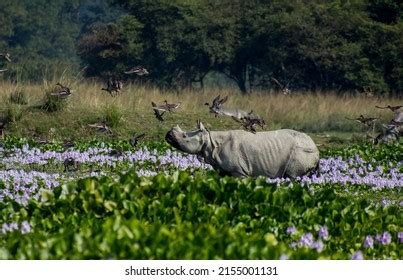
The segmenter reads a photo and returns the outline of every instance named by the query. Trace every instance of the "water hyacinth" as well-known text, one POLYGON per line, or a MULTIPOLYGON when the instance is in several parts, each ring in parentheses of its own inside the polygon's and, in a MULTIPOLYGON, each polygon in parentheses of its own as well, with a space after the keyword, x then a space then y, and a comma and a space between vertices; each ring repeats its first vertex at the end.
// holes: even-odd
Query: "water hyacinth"
MULTIPOLYGON (((161 152, 144 148, 133 151, 124 151, 118 152, 103 145, 82 151, 71 149, 62 152, 52 151, 45 151, 25 145, 21 148, 14 148, 6 150, 1 147, 0 154, 2 158, 0 167, 6 171, 0 171, 0 185, 4 184, 4 188, 0 189, 0 201, 7 197, 21 204, 26 204, 30 198, 37 198, 37 190, 42 187, 51 190, 64 182, 74 179, 91 176, 111 175, 116 170, 127 170, 134 167, 138 176, 154 176, 161 172, 168 172, 174 170, 211 170, 211 166, 198 159, 196 155, 187 155, 169 150, 161 152), (62 175, 56 173, 62 171, 65 160, 70 160, 84 165, 79 176, 66 174, 62 175), (54 169, 53 173, 35 171, 31 169, 43 169, 48 166, 54 169)), ((367 185, 376 190, 380 190, 384 188, 400 188, 403 184, 403 174, 397 170, 401 163, 396 166, 377 166, 375 162, 367 162, 358 156, 344 160, 340 157, 321 159, 319 163, 319 173, 311 176, 303 176, 295 180, 305 186, 312 192, 311 185, 318 185, 328 183, 346 185, 367 185)), ((294 181, 289 178, 266 178, 267 183, 292 186, 294 181)), ((326 241, 328 237, 327 227, 319 229, 319 238, 326 241)), ((385 207, 394 203, 385 197, 380 203, 385 207)), ((291 235, 297 230, 291 227, 287 233, 291 235)))
POLYGON ((298 244, 298 247, 306 247, 311 248, 314 242, 312 233, 308 232, 308 233, 302 235, 300 239, 297 244, 298 244))
POLYGON ((375 190, 380 190, 386 188, 401 188, 403 185, 403 174, 399 173, 398 169, 393 167, 386 171, 381 165, 374 168, 358 156, 345 160, 340 157, 332 158, 320 159, 319 166, 319 175, 315 174, 311 176, 304 176, 296 179, 304 185, 318 184, 317 185, 329 183, 334 184, 349 185, 366 185, 371 187, 375 190))
POLYGON ((384 232, 381 234, 376 235, 375 239, 378 243, 383 245, 387 245, 391 243, 392 237, 390 233, 388 232, 384 232))
POLYGON ((312 243, 311 248, 316 250, 319 253, 323 251, 324 247, 324 245, 322 241, 320 240, 318 241, 313 242, 313 245, 312 243))
MULTIPOLYGON (((4 240, 16 238, 28 242, 29 238, 20 238, 19 234, 27 234, 37 230, 39 235, 48 238, 49 227, 36 226, 42 217, 38 216, 29 217, 31 206, 41 211, 43 203, 31 203, 29 210, 25 207, 30 199, 38 199, 50 205, 55 201, 47 201, 54 197, 51 193, 54 189, 71 181, 71 185, 61 188, 61 199, 76 197, 77 191, 86 194, 91 191, 87 187, 100 187, 101 196, 105 209, 109 213, 115 199, 124 198, 137 203, 126 206, 133 214, 141 216, 141 206, 161 201, 177 200, 175 204, 164 203, 160 209, 177 205, 181 206, 183 196, 189 205, 198 205, 207 218, 217 214, 221 222, 221 212, 214 211, 220 202, 231 202, 231 210, 239 206, 231 201, 244 201, 249 202, 251 190, 259 188, 267 199, 266 203, 278 211, 266 212, 266 208, 260 206, 261 197, 252 200, 259 207, 249 209, 257 214, 245 216, 254 223, 264 216, 270 217, 274 221, 261 224, 267 230, 264 236, 266 242, 280 259, 297 259, 301 257, 364 259, 363 251, 367 258, 397 258, 396 249, 403 240, 403 232, 396 232, 395 227, 388 227, 386 218, 382 217, 382 224, 375 220, 376 226, 372 227, 371 220, 367 219, 371 212, 378 214, 385 210, 374 207, 378 203, 394 213, 395 205, 400 202, 393 195, 400 192, 402 176, 401 163, 385 163, 381 166, 375 161, 365 161, 359 157, 344 159, 336 157, 321 160, 319 170, 316 174, 295 179, 285 178, 265 179, 269 184, 281 185, 278 187, 256 184, 262 180, 223 178, 219 178, 215 173, 211 175, 217 183, 239 182, 239 194, 235 186, 236 196, 218 200, 210 204, 210 198, 199 205, 200 196, 190 197, 186 192, 194 188, 187 188, 188 184, 203 182, 201 198, 210 185, 206 187, 203 175, 211 181, 210 175, 202 171, 212 169, 195 155, 186 155, 169 150, 159 152, 145 148, 134 151, 117 151, 103 146, 80 151, 71 149, 63 152, 41 150, 25 146, 20 149, 11 149, 0 151, 0 204, 5 205, 11 200, 20 203, 18 215, 3 215, 3 219, 0 223, 0 234, 4 240), (341 218, 343 222, 348 221, 351 216, 359 212, 356 226, 359 235, 352 238, 342 230, 334 213, 339 214, 341 209, 345 209, 347 219, 341 218), (75 180, 89 176, 107 176, 99 180, 87 181, 75 188, 75 180), (120 177, 119 173, 129 171, 141 177, 165 174, 154 179, 139 179, 132 176, 120 177), (170 187, 176 191, 158 192, 159 183, 172 182, 176 182, 170 187), (375 205, 371 205, 367 196, 361 196, 362 191, 376 193, 375 205), (344 185, 348 199, 335 200, 335 193, 343 192, 344 185), (126 188, 121 190, 121 179, 136 191, 129 195, 126 188), (72 169, 62 171, 66 161, 72 159, 72 169), (154 191, 142 193, 143 182, 154 191), (359 216, 363 207, 368 207, 368 215, 359 216), (176 170, 185 170, 190 176, 183 176, 176 170), (279 196, 271 201, 271 194, 278 191, 279 196), (114 195, 119 193, 109 202, 109 190, 114 195), (356 206, 354 196, 363 203, 356 206), (285 243, 295 250, 284 248, 285 243), (82 163, 76 169, 75 162, 82 163), (354 205, 353 209, 349 209, 350 202, 354 205), (164 177, 174 172, 175 176, 164 177), (307 189, 300 189, 300 183, 307 189), (310 196, 315 191, 318 195, 310 196), (392 243, 392 246, 382 247, 392 243), (372 183, 366 184, 369 179, 372 183), (179 190, 181 195, 177 196, 179 190)), ((54 205, 61 205, 58 213, 70 213, 70 204, 59 203, 54 205)), ((245 226, 244 217, 230 224, 245 226)), ((242 208, 242 213, 250 214, 248 208, 242 208)), ((168 215, 162 211, 157 220, 168 215)), ((78 207, 73 212, 81 213, 82 209, 78 207)), ((258 232, 260 227, 253 227, 253 231, 258 232)), ((188 215, 190 220, 194 221, 194 215, 188 215)), ((88 198, 80 193, 80 199, 88 198)), ((102 215, 98 222, 103 223, 102 215)), ((173 221, 168 225, 176 225, 173 221)), ((189 232, 185 228, 184 235, 189 232)), ((154 219, 145 224, 153 223, 154 219)))
POLYGON ((61 181, 63 180, 63 176, 57 174, 52 174, 41 172, 35 171, 13 170, 8 170, 4 171, 0 171, 0 186, 2 183, 3 187, 0 190, 0 202, 7 198, 5 197, 25 206, 30 198, 39 198, 39 190, 42 188, 53 190, 54 188, 59 186, 61 181))
MULTIPOLYGON (((135 165, 143 165, 148 163, 155 168, 157 173, 163 167, 171 166, 176 169, 182 170, 191 169, 213 169, 210 165, 206 164, 201 161, 194 155, 186 155, 168 150, 163 153, 159 153, 155 150, 150 151, 146 147, 135 151, 130 151, 120 152, 116 154, 113 149, 105 147, 95 148, 90 148, 85 151, 80 151, 71 149, 63 152, 49 151, 44 151, 24 145, 21 149, 15 148, 8 150, 5 156, 3 156, 2 163, 6 169, 14 169, 18 167, 37 165, 39 166, 50 165, 63 165, 65 160, 70 159, 75 162, 100 167, 107 167, 114 168, 121 164, 127 164, 128 167, 135 165)), ((397 168, 400 163, 395 167, 391 166, 386 169, 382 166, 373 166, 377 163, 370 163, 366 162, 358 156, 344 160, 340 157, 321 159, 319 163, 319 174, 315 174, 311 176, 305 176, 297 178, 297 181, 304 185, 308 186, 314 184, 318 185, 328 183, 336 184, 367 185, 375 189, 403 187, 403 174, 399 173, 397 168)), ((273 183, 278 185, 287 183, 292 185, 292 181, 288 178, 267 178, 267 183, 273 183)), ((383 199, 382 205, 390 205, 390 201, 383 199)))
POLYGON ((14 168, 18 166, 42 165, 63 165, 64 161, 68 159, 81 164, 95 165, 99 167, 115 167, 119 164, 126 164, 131 165, 138 164, 142 165, 148 162, 153 165, 164 166, 171 165, 178 169, 183 170, 191 168, 206 169, 212 169, 210 166, 198 160, 197 156, 193 155, 186 155, 168 150, 164 153, 160 154, 155 150, 151 151, 145 148, 134 151, 130 151, 114 153, 115 151, 110 148, 90 148, 85 151, 71 150, 67 150, 63 152, 49 151, 42 151, 37 148, 31 148, 25 144, 22 149, 15 148, 9 150, 2 160, 2 164, 7 168, 14 168))
POLYGON ((21 224, 21 228, 20 226, 22 234, 26 234, 30 232, 31 232, 31 226, 27 221, 23 221, 21 224))
POLYGON ((320 228, 318 232, 319 239, 320 238, 324 239, 322 240, 327 240, 329 239, 329 235, 327 226, 324 226, 320 228))
POLYGON ((374 240, 372 236, 368 235, 365 237, 364 244, 363 244, 365 248, 373 248, 374 244, 374 240))
POLYGON ((356 251, 358 252, 353 253, 351 259, 354 260, 364 260, 364 257, 362 252, 360 251, 356 251))
POLYGON ((1 228, 1 232, 2 234, 6 234, 6 233, 18 230, 18 224, 16 222, 12 222, 10 223, 6 223, 2 224, 1 228))
MULTIPOLYGON (((322 226, 324 227, 321 227, 318 233, 319 240, 315 240, 313 234, 310 232, 304 234, 299 238, 298 242, 292 242, 290 243, 290 247, 294 249, 301 248, 308 248, 316 250, 319 253, 323 251, 325 246, 325 245, 321 239, 326 240, 330 239, 329 238, 328 230, 326 226, 322 226)), ((294 234, 296 232, 296 228, 293 226, 291 226, 287 228, 286 233, 290 235, 294 234)))
POLYGON ((23 221, 19 226, 17 222, 5 223, 1 225, 0 233, 2 234, 6 234, 10 232, 18 231, 19 230, 22 234, 26 234, 32 231, 31 225, 27 221, 23 221))
POLYGON ((49 151, 42 151, 37 148, 31 148, 25 144, 21 149, 15 148, 5 151, 3 148, 0 155, 3 155, 0 167, 2 166, 7 170, 0 171, 0 186, 3 185, 0 189, 0 202, 7 198, 23 205, 27 205, 29 199, 39 199, 39 190, 42 188, 52 190, 64 182, 86 177, 96 177, 109 174, 102 170, 102 168, 113 168, 109 173, 118 169, 117 165, 125 165, 122 169, 128 169, 133 167, 137 167, 136 174, 141 177, 147 177, 157 175, 161 168, 165 167, 182 170, 191 169, 211 169, 211 166, 199 161, 197 157, 193 155, 186 155, 168 150, 164 153, 160 154, 155 150, 151 151, 146 148, 133 151, 122 152, 114 156, 113 150, 105 147, 95 148, 90 148, 85 151, 69 150, 63 152, 49 151), (58 166, 61 170, 66 160, 91 166, 91 168, 83 168, 89 170, 78 175, 66 173, 63 175, 56 173, 49 173, 23 169, 31 169, 35 165, 40 168, 44 166, 58 166), (147 165, 147 169, 142 167, 147 165), (93 169, 98 169, 98 171, 93 171, 93 169))
POLYGON ((291 226, 286 229, 286 233, 289 235, 294 235, 292 234, 296 233, 297 230, 295 226, 291 226))

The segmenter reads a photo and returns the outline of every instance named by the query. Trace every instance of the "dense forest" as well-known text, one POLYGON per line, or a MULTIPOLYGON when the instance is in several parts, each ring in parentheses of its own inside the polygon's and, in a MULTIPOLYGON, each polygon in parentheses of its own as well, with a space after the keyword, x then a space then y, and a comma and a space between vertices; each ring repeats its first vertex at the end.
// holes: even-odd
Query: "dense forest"
POLYGON ((12 62, 0 61, 0 68, 8 67, 8 71, 1 74, 3 79, 40 81, 46 77, 68 73, 104 79, 108 77, 123 79, 135 79, 167 89, 198 88, 205 86, 206 77, 215 75, 233 81, 243 93, 258 89, 269 89, 277 87, 276 80, 294 90, 326 90, 349 91, 369 89, 377 94, 401 94, 403 90, 403 24, 402 19, 403 1, 396 0, 156 0, 0 0, 0 53, 9 52, 12 56, 12 62), (133 77, 123 74, 124 70, 139 65, 146 67, 150 73, 146 78, 133 77))

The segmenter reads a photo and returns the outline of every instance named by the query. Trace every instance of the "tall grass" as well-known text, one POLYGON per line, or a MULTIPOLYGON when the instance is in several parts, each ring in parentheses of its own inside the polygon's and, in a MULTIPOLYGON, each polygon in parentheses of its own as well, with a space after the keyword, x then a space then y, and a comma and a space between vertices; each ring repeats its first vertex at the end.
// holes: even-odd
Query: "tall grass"
MULTIPOLYGON (((61 136, 71 134, 78 137, 92 135, 86 126, 90 121, 103 120, 108 122, 119 131, 121 136, 125 137, 135 131, 146 131, 151 138, 160 139, 167 129, 176 124, 184 125, 186 129, 193 127, 197 119, 201 119, 209 127, 213 129, 236 129, 240 126, 229 118, 222 117, 216 118, 208 112, 205 102, 211 102, 216 95, 229 95, 229 99, 225 106, 231 108, 239 108, 247 111, 252 110, 265 119, 269 129, 291 128, 313 133, 317 133, 333 131, 342 132, 360 132, 364 129, 356 122, 348 120, 345 117, 354 118, 360 115, 377 117, 386 122, 393 117, 392 111, 376 109, 374 105, 401 104, 402 100, 390 98, 382 98, 347 95, 340 95, 333 92, 300 92, 287 96, 280 93, 270 92, 254 92, 245 96, 232 90, 214 90, 174 92, 165 92, 155 88, 131 84, 127 84, 120 95, 114 98, 104 91, 100 91, 103 84, 93 81, 70 80, 64 77, 60 82, 67 85, 72 89, 73 93, 68 99, 62 111, 49 115, 37 109, 41 104, 46 92, 60 80, 46 81, 41 84, 31 84, 19 85, 20 89, 27 95, 29 102, 29 108, 16 127, 15 132, 22 135, 27 132, 27 127, 46 126, 39 131, 46 131, 53 127, 60 131, 61 136), (166 121, 161 123, 154 118, 151 106, 151 101, 162 104, 164 100, 171 102, 181 102, 181 106, 176 113, 165 114, 166 121)), ((0 100, 4 100, 15 89, 15 85, 7 82, 0 82, 0 100)), ((0 106, 0 112, 6 111, 7 103, 3 102, 0 106)))

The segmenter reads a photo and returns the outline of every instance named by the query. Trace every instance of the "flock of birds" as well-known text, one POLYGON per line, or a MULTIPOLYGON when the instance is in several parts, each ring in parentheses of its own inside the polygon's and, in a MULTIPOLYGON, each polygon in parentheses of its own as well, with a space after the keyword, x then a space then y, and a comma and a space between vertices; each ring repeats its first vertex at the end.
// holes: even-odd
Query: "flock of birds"
POLYGON ((382 125, 384 131, 375 136, 370 136, 370 132, 374 133, 376 125, 380 118, 372 117, 366 117, 363 115, 361 115, 357 118, 346 118, 349 120, 356 121, 364 125, 367 129, 367 136, 372 139, 374 144, 378 144, 380 142, 386 142, 399 141, 400 136, 403 136, 403 112, 399 110, 403 107, 403 105, 394 106, 388 105, 383 107, 381 106, 375 106, 376 108, 381 109, 388 109, 394 113, 394 115, 390 122, 382 125))
MULTIPOLYGON (((220 115, 230 117, 235 121, 240 124, 243 129, 253 133, 257 132, 257 127, 264 129, 266 123, 264 119, 253 113, 253 110, 249 111, 245 111, 237 108, 233 109, 224 107, 223 104, 228 101, 228 95, 222 98, 219 94, 213 100, 211 104, 207 102, 204 105, 208 106, 209 112, 214 114, 216 118, 220 115)), ((371 137, 376 145, 381 141, 393 141, 398 140, 403 133, 403 114, 400 110, 403 106, 388 106, 383 107, 375 106, 380 109, 390 109, 394 114, 393 119, 387 124, 383 124, 384 131, 375 137, 371 137)), ((166 99, 163 104, 158 105, 154 102, 151 102, 153 112, 156 119, 161 122, 165 121, 164 116, 165 113, 173 113, 180 107, 181 103, 169 103, 166 99)), ((106 87, 100 89, 107 92, 113 97, 115 97, 120 94, 123 88, 123 82, 117 79, 109 78, 106 83, 106 87)), ((357 118, 346 118, 349 120, 356 121, 368 128, 367 135, 369 136, 370 130, 375 131, 375 126, 379 118, 367 117, 361 115, 357 118)), ((68 87, 58 83, 50 95, 57 98, 66 98, 72 94, 72 90, 68 87)), ((99 123, 90 124, 87 126, 100 132, 112 135, 114 134, 104 121, 99 123)), ((134 74, 138 76, 144 76, 149 75, 149 71, 142 66, 136 66, 124 72, 124 74, 129 75, 134 74)), ((287 85, 283 85, 276 78, 271 79, 280 89, 284 95, 290 94, 291 92, 287 85)), ((129 141, 134 148, 138 142, 145 134, 135 135, 129 141)), ((0 58, 7 62, 12 62, 11 57, 9 53, 0 53, 0 58)), ((3 136, 5 123, 0 123, 0 137, 3 136)), ((7 69, 0 69, 0 73, 7 71, 7 69)))
MULTIPOLYGON (((253 133, 256 133, 256 127, 259 126, 263 129, 265 125, 265 121, 257 115, 253 114, 253 110, 248 112, 238 109, 232 109, 224 108, 223 105, 228 99, 228 95, 223 98, 219 95, 214 98, 211 104, 207 103, 203 104, 209 107, 209 111, 215 115, 216 118, 219 115, 228 116, 237 122, 240 123, 242 128, 253 133)), ((167 112, 171 113, 176 111, 182 103, 169 103, 166 99, 164 104, 158 105, 154 102, 151 102, 152 108, 154 112, 154 116, 160 121, 164 121, 163 115, 167 112)))

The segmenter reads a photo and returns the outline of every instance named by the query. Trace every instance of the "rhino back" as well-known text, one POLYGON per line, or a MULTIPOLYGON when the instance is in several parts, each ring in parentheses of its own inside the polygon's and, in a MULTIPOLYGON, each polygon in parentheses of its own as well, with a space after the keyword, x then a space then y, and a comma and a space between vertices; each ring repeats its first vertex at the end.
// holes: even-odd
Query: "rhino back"
POLYGON ((285 176, 294 177, 303 175, 317 166, 319 158, 319 153, 317 147, 309 136, 303 133, 287 129, 273 131, 259 132, 255 134, 241 130, 236 130, 224 132, 211 132, 212 139, 216 139, 217 148, 212 154, 211 158, 212 164, 215 168, 235 176, 267 176, 272 178, 285 176))
POLYGON ((278 177, 283 175, 285 165, 293 145, 293 137, 288 131, 280 130, 275 131, 261 132, 254 134, 241 130, 234 130, 227 132, 226 140, 222 142, 217 155, 215 159, 218 165, 225 171, 234 175, 247 176, 257 176, 262 175, 270 177, 278 177))

